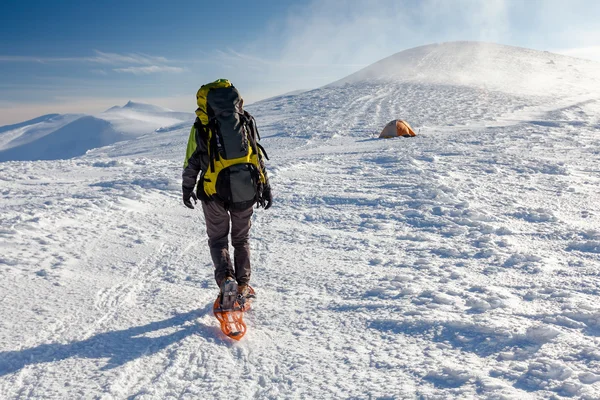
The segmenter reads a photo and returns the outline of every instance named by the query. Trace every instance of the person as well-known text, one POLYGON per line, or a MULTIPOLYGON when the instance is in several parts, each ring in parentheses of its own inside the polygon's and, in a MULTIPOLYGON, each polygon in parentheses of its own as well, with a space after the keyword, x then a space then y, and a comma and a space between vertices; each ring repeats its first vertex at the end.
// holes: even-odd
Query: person
POLYGON ((255 119, 248 112, 243 110, 243 100, 233 85, 229 81, 222 79, 201 87, 197 94, 198 108, 196 112, 197 117, 191 129, 182 176, 183 204, 192 210, 200 198, 205 221, 210 253, 214 267, 214 278, 222 294, 236 288, 238 297, 243 298, 250 294, 251 263, 250 256, 249 235, 254 204, 257 204, 265 209, 269 209, 274 201, 264 162, 267 154, 258 142, 259 137, 255 119), (240 150, 240 139, 243 152, 236 155, 229 154, 229 159, 241 156, 245 162, 232 165, 226 163, 225 154, 240 150), (229 253, 229 233, 234 250, 233 264, 229 253))

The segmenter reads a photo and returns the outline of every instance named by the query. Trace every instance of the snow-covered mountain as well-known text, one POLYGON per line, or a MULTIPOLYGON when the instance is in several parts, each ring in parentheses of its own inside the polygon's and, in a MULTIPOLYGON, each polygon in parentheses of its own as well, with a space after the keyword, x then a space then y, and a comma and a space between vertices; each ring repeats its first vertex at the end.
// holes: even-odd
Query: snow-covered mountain
MULTIPOLYGON (((190 210, 181 205, 181 170, 190 124, 179 124, 155 134, 91 150, 84 156, 68 160, 1 163, 0 232, 0 397, 5 398, 320 398, 488 398, 493 399, 600 398, 598 335, 600 331, 600 169, 600 93, 594 85, 596 64, 572 58, 568 61, 580 74, 553 72, 541 57, 560 65, 561 56, 503 46, 494 63, 510 70, 493 84, 450 80, 447 71, 494 74, 493 70, 456 63, 456 47, 475 54, 485 44, 451 43, 429 47, 437 56, 425 57, 423 47, 398 54, 385 62, 387 71, 403 71, 407 65, 422 65, 427 74, 414 79, 388 74, 355 76, 316 90, 262 101, 247 107, 257 120, 270 159, 268 167, 275 198, 272 209, 255 211, 251 236, 253 284, 258 296, 246 319, 249 331, 240 343, 232 343, 222 336, 210 309, 217 293, 200 210, 190 210), (546 66, 538 74, 560 81, 566 90, 513 89, 513 79, 527 65, 546 66), (393 118, 407 119, 418 132, 418 137, 380 140, 373 137, 393 118)), ((379 69, 381 62, 364 71, 379 69)))
POLYGON ((57 114, 49 114, 17 124, 0 127, 0 151, 20 146, 34 141, 68 124, 83 116, 79 114, 67 114, 63 115, 57 114))
POLYGON ((71 158, 82 155, 90 149, 109 145, 126 139, 126 135, 116 131, 108 121, 90 116, 83 116, 51 132, 22 144, 0 152, 0 161, 13 160, 51 160, 71 158))
POLYGON ((18 124, 0 127, 0 161, 27 160, 51 160, 71 158, 85 154, 88 150, 121 141, 136 138, 141 135, 185 121, 193 120, 194 115, 190 113, 177 112, 158 106, 130 101, 123 107, 115 106, 104 112, 94 116, 89 116, 77 114, 51 114, 18 124))
POLYGON ((478 124, 499 124, 506 118, 527 118, 529 113, 537 114, 541 109, 559 108, 561 104, 571 104, 579 99, 598 98, 600 91, 600 63, 534 50, 495 44, 472 42, 452 42, 418 47, 395 54, 343 79, 321 88, 291 96, 283 96, 256 103, 253 107, 258 112, 266 114, 270 129, 278 130, 281 135, 309 138, 348 136, 362 137, 378 133, 386 123, 395 118, 407 119, 413 126, 426 129, 478 124), (297 122, 289 129, 291 121, 297 122))
POLYGON ((594 62, 542 51, 490 43, 474 42, 453 42, 428 45, 400 52, 382 60, 332 84, 336 86, 366 81, 375 82, 404 82, 431 83, 440 85, 467 86, 481 89, 496 90, 509 93, 546 96, 577 92, 600 88, 600 64, 594 62))

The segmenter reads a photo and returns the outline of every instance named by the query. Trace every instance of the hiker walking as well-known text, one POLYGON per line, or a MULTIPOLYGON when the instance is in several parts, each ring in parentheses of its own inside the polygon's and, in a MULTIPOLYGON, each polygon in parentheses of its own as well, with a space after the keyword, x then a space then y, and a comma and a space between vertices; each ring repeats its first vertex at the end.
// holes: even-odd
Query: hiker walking
POLYGON ((237 288, 238 296, 246 297, 251 289, 249 285, 251 274, 249 242, 249 233, 254 203, 267 210, 272 204, 272 195, 263 159, 268 158, 265 151, 259 143, 260 139, 254 118, 248 112, 243 110, 243 101, 238 91, 228 80, 221 79, 200 87, 197 93, 197 117, 191 130, 188 142, 182 177, 183 201, 186 206, 193 209, 199 198, 203 210, 211 256, 214 266, 215 279, 222 293, 237 288), (229 252, 229 231, 234 249, 233 265, 229 252))

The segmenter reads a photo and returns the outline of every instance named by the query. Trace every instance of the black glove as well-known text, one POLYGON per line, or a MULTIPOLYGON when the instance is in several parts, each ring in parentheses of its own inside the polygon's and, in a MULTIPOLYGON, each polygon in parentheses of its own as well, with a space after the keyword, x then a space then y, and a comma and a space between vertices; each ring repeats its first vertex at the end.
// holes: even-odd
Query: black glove
POLYGON ((191 197, 194 201, 194 204, 198 204, 197 203, 198 200, 196 195, 193 191, 189 192, 185 191, 183 193, 183 202, 185 206, 191 209, 194 209, 194 206, 191 202, 190 199, 191 197))
POLYGON ((265 210, 270 208, 272 204, 273 200, 271 189, 270 185, 266 184, 263 189, 262 194, 260 201, 260 204, 265 210))

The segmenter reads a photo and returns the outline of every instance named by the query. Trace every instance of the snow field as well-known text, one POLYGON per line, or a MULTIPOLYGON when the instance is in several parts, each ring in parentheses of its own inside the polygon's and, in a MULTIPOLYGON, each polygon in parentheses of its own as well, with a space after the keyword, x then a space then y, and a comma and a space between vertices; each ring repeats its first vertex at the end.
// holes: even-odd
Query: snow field
POLYGON ((167 128, 140 138, 91 151, 84 157, 65 161, 1 163, 0 266, 0 398, 100 398, 104 399, 287 398, 453 398, 528 399, 600 397, 599 304, 600 237, 599 98, 594 91, 549 97, 426 83, 377 84, 372 81, 284 96, 250 106, 271 159, 268 165, 276 202, 270 210, 256 210, 252 232, 253 285, 259 295, 246 318, 250 332, 237 344, 224 338, 210 309, 217 293, 200 210, 186 210, 180 199, 180 172, 190 126, 167 128), (403 117, 420 132, 417 138, 382 140, 372 138, 389 120, 403 117))

